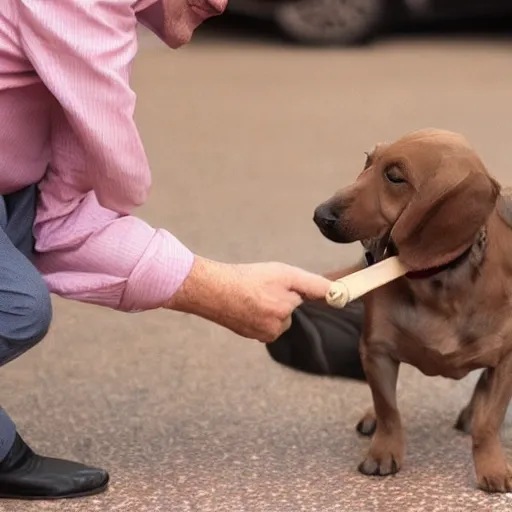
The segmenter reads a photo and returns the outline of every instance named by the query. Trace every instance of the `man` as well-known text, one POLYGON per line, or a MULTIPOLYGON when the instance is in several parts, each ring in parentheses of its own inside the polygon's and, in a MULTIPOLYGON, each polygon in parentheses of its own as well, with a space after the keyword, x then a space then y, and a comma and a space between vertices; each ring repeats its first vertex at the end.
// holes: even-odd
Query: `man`
MULTIPOLYGON (((230 265, 195 256, 168 231, 153 228, 130 213, 146 200, 150 186, 149 166, 133 119, 135 96, 129 85, 130 68, 137 49, 136 24, 140 20, 173 49, 189 41, 195 28, 207 17, 223 12, 226 0, 61 0, 49 6, 46 0, 3 0, 0 27, 0 367, 19 356, 44 338, 52 317, 50 293, 127 312, 166 308, 202 316, 245 337, 271 343, 291 326, 291 313, 306 299, 323 299, 330 280, 281 263, 230 265)), ((106 471, 77 463, 39 456, 26 445, 6 412, 0 408, 0 496, 6 498, 56 498, 88 495, 106 490, 109 478, 106 471)))

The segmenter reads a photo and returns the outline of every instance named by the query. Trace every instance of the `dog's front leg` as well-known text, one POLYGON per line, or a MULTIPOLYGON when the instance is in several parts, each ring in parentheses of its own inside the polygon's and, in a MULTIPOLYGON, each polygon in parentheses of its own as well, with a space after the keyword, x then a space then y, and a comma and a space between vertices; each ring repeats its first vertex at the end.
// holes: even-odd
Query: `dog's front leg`
POLYGON ((455 429, 466 434, 471 434, 471 426, 473 419, 474 410, 475 402, 476 398, 481 391, 487 385, 488 371, 486 368, 481 374, 475 388, 472 396, 469 402, 460 413, 454 426, 455 429))
POLYGON ((499 436, 501 428, 512 393, 512 353, 508 353, 499 363, 496 367, 487 371, 487 379, 479 381, 473 399, 473 413, 472 432, 473 455, 478 486, 488 492, 512 492, 512 468, 508 465, 499 436))
POLYGON ((384 476, 396 473, 400 470, 403 462, 405 450, 405 438, 397 405, 396 394, 396 388, 398 376, 399 363, 391 358, 388 354, 380 353, 374 353, 362 350, 362 359, 367 380, 372 393, 376 418, 376 427, 367 456, 359 466, 359 471, 364 474, 384 476))

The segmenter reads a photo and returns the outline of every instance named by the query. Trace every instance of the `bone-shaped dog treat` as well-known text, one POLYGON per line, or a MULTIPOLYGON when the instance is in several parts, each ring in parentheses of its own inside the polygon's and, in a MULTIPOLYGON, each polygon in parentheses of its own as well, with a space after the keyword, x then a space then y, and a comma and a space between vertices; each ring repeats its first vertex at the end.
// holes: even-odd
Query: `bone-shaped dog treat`
POLYGON ((362 296, 371 291, 405 275, 408 271, 400 262, 396 256, 392 256, 376 264, 351 274, 333 282, 326 296, 326 300, 329 305, 336 308, 344 308, 346 304, 362 296))

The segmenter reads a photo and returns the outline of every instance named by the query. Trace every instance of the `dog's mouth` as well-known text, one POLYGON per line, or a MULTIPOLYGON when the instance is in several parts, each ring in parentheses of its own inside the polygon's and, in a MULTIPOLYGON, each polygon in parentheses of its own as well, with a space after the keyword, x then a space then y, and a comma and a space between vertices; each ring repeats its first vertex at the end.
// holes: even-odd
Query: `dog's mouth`
POLYGON ((323 236, 329 240, 335 243, 343 244, 356 242, 360 239, 351 227, 350 223, 345 217, 344 212, 346 208, 345 206, 336 205, 331 202, 321 203, 315 210, 313 217, 313 221, 323 236))
POLYGON ((318 228, 323 236, 332 242, 341 244, 346 243, 350 241, 348 236, 343 232, 337 228, 333 229, 332 227, 328 227, 323 225, 319 225, 318 228))
POLYGON ((380 237, 362 239, 361 243, 366 253, 371 255, 371 258, 374 263, 376 263, 388 257, 393 256, 397 254, 396 248, 390 239, 390 230, 386 234, 380 237))

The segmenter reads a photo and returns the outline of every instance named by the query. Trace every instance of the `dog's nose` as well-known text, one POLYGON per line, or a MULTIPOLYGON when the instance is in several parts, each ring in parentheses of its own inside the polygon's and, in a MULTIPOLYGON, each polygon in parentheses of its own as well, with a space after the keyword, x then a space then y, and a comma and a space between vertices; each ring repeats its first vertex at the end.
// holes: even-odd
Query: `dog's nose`
POLYGON ((339 218, 339 210, 331 205, 324 205, 319 206, 315 209, 313 219, 316 225, 321 228, 327 228, 332 227, 338 222, 339 218))

